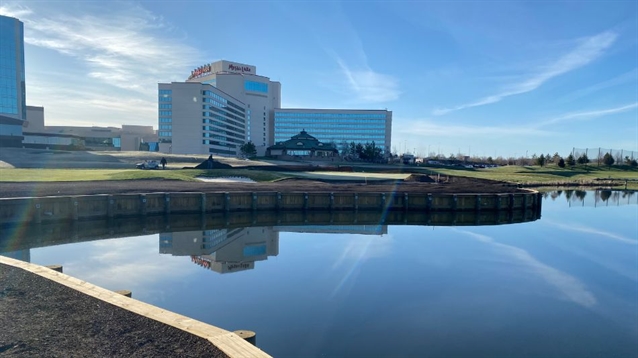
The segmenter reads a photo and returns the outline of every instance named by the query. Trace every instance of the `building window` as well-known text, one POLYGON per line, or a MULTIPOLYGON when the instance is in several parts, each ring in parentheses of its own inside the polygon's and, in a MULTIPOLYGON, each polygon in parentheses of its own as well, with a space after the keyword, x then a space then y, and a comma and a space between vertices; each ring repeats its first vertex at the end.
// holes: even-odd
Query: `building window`
POLYGON ((245 89, 246 91, 255 92, 268 93, 268 84, 266 83, 257 82, 253 81, 245 81, 245 89))

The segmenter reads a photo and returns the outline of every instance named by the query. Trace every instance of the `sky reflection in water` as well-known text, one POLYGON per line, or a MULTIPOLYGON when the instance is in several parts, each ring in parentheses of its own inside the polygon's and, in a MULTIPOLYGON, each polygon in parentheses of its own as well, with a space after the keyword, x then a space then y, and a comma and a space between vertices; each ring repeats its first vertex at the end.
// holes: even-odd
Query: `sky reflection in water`
POLYGON ((470 227, 385 226, 330 227, 272 227, 167 233, 31 249, 30 260, 39 264, 63 264, 65 272, 109 289, 132 289, 134 298, 231 330, 248 329, 256 331, 258 346, 276 357, 333 356, 635 356, 638 337, 638 207, 631 198, 609 197, 599 205, 600 193, 587 192, 583 201, 572 201, 578 196, 553 193, 544 199, 542 220, 522 224, 470 227), (219 261, 243 260, 245 265, 215 264, 219 261), (207 247, 202 248, 202 236, 208 237, 207 247), (210 247, 223 247, 210 255, 210 247))

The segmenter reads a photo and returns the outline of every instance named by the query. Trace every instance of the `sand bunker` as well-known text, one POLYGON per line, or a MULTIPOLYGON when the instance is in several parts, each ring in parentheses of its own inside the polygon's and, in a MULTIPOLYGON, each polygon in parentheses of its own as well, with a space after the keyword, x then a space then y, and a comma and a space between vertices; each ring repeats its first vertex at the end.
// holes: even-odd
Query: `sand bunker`
POLYGON ((205 177, 197 177, 198 180, 206 182, 222 182, 226 183, 230 182, 251 183, 256 183, 256 182, 249 178, 245 177, 217 177, 213 178, 205 177))

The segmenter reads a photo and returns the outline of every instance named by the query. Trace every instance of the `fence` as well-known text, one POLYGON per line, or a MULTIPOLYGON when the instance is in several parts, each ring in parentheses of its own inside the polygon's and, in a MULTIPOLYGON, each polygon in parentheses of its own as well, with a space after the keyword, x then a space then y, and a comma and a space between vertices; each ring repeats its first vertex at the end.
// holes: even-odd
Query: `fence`
POLYGON ((638 160, 638 152, 634 151, 619 149, 621 150, 615 149, 602 148, 573 148, 572 153, 575 160, 576 160, 584 154, 586 155, 589 160, 589 164, 604 165, 603 160, 605 154, 609 153, 614 159, 614 165, 625 165, 629 164, 633 160, 638 160), (628 163, 627 158, 629 161, 628 163))

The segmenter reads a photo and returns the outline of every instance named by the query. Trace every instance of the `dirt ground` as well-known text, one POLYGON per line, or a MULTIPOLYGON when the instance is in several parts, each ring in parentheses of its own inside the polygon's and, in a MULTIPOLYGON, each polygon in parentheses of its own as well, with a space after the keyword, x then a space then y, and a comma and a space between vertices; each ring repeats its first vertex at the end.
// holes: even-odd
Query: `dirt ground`
POLYGON ((0 356, 7 357, 228 357, 223 352, 206 340, 178 329, 109 304, 23 270, 0 264, 0 337, 0 356))
MULTIPOLYGON (((213 182, 189 182, 161 179, 151 180, 61 182, 0 182, 0 198, 109 194, 126 194, 164 192, 230 192, 234 191, 277 192, 375 192, 438 193, 509 193, 523 191, 510 184, 478 179, 457 177, 441 178, 441 182, 435 183, 433 178, 416 174, 411 179, 404 181, 378 181, 365 183, 361 181, 340 182, 305 179, 290 179, 269 183, 213 182)), ((82 152, 3 148, 0 152, 0 168, 77 168, 135 168, 135 163, 150 159, 159 160, 163 155, 167 158, 169 168, 193 167, 206 159, 207 155, 177 155, 143 152, 82 152)), ((238 168, 249 166, 273 170, 280 166, 284 172, 295 166, 311 166, 319 168, 316 163, 242 160, 235 158, 215 158, 216 161, 238 168)))
POLYGON ((221 183, 191 182, 168 180, 146 180, 83 182, 0 182, 0 197, 32 197, 107 194, 126 194, 164 192, 231 192, 236 191, 259 192, 386 192, 426 193, 509 193, 522 192, 523 190, 509 184, 469 178, 451 177, 449 182, 437 183, 411 181, 368 184, 358 183, 331 183, 309 180, 291 179, 270 183, 258 183, 226 182, 221 183))

